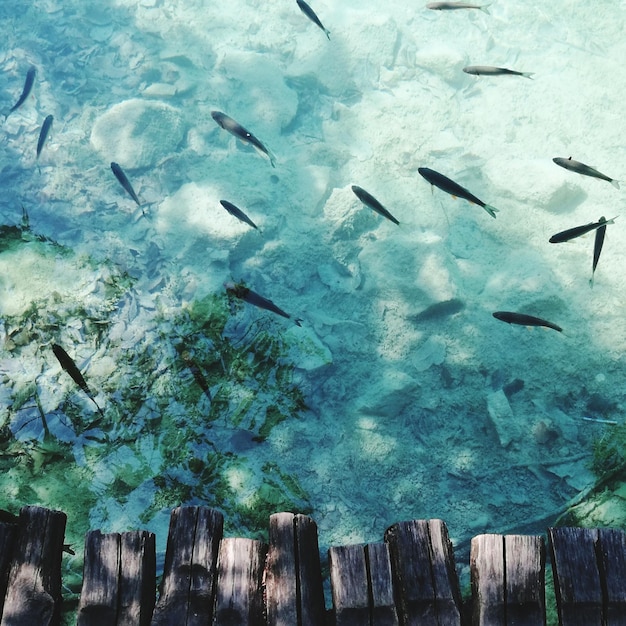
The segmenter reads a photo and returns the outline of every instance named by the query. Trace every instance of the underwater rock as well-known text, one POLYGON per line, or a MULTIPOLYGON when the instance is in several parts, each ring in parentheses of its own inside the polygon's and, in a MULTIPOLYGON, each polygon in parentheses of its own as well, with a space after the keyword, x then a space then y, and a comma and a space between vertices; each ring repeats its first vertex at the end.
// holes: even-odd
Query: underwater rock
POLYGON ((444 340, 441 337, 433 336, 428 338, 424 344, 416 351, 413 357, 413 365, 417 371, 422 372, 427 370, 433 365, 440 365, 444 362, 446 354, 446 348, 444 340))
POLYGON ((323 263, 317 266, 317 271, 321 281, 332 290, 343 293, 351 293, 360 286, 362 279, 358 258, 354 263, 344 264, 336 260, 332 260, 328 263, 323 263))
POLYGON ((143 168, 154 167, 174 152, 185 136, 186 129, 180 114, 175 108, 160 102, 131 99, 113 106, 96 120, 90 138, 91 143, 95 150, 99 152, 106 161, 117 161, 122 167, 133 168, 143 168))
POLYGON ((284 333, 284 337, 287 339, 290 346, 288 353, 288 357, 295 367, 301 369, 308 371, 312 371, 329 364, 333 363, 333 357, 330 350, 317 336, 314 330, 305 326, 300 328, 292 327, 284 333))
POLYGON ((506 396, 502 389, 492 393, 487 396, 487 407, 488 413, 496 429, 502 447, 506 448, 513 442, 520 442, 526 434, 524 426, 517 421, 506 396))

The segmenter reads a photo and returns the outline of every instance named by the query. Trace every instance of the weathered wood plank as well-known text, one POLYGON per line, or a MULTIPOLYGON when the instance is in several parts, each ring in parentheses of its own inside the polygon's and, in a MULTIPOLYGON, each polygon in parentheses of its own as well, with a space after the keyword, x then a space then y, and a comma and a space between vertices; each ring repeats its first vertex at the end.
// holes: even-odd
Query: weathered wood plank
POLYGON ((66 515, 59 511, 53 511, 39 507, 23 507, 20 513, 18 531, 0 626, 23 626, 29 624, 40 626, 53 625, 59 623, 61 603, 61 565, 66 519, 66 515))
POLYGON ((408 626, 437 626, 441 624, 452 625, 461 623, 460 593, 452 549, 444 523, 440 520, 416 520, 394 524, 385 532, 385 541, 389 544, 397 609, 401 624, 408 626))
POLYGON ((333 605, 336 626, 370 626, 370 599, 368 589, 368 570, 365 549, 363 545, 350 545, 352 546, 331 547, 328 552, 329 556, 330 576, 333 605))
POLYGON ((599 547, 598 556, 600 560, 600 568, 606 591, 604 614, 607 626, 626 626, 626 532, 616 529, 600 529, 599 534, 599 547))
POLYGON ((483 534, 472 538, 470 552, 470 564, 472 595, 472 625, 477 626, 506 626, 505 602, 505 545, 503 536, 494 534, 483 534))
POLYGON ((156 556, 155 535, 147 531, 131 531, 120 534, 120 552, 121 568, 117 626, 148 626, 152 617, 156 596, 156 556))
POLYGON ((563 626, 601 626, 603 601, 600 575, 596 559, 596 546, 598 539, 598 531, 594 529, 568 528, 549 528, 548 532, 554 577, 555 592, 560 623, 563 626))
POLYGON ((78 609, 77 626, 113 626, 117 624, 118 602, 118 591, 120 575, 120 537, 119 533, 103 534, 97 529, 86 534, 83 573, 83 581, 78 609))
POLYGON ((215 601, 215 615, 212 626, 231 626, 235 624, 243 626, 263 626, 265 622, 263 606, 263 572, 268 545, 252 539, 226 539, 221 540, 217 561, 217 585, 215 601))
POLYGON ((393 590, 391 564, 388 545, 384 543, 374 543, 366 545, 365 550, 371 596, 371 617, 373 626, 398 626, 398 616, 396 611, 393 590))
POLYGON ((285 512, 270 515, 269 538, 269 546, 264 577, 265 581, 265 595, 268 625, 273 626, 317 626, 323 623, 325 611, 316 524, 309 517, 285 512))
MULTIPOLYGON (((0 523, 0 614, 1 616, 5 595, 7 590, 7 586, 12 558, 18 530, 17 524, 10 521, 0 523)), ((15 521, 17 522, 17 516, 15 521)))
POLYGON ((296 537, 296 556, 300 619, 300 626, 318 626, 324 623, 325 615, 325 608, 318 538, 317 525, 310 517, 297 513, 294 518, 296 537))
POLYGON ((545 601, 545 543, 543 538, 539 536, 508 535, 504 537, 506 572, 505 576, 506 586, 506 614, 508 626, 537 626, 546 624, 545 601))
POLYGON ((174 624, 181 626, 192 626, 209 624, 212 618, 217 551, 223 530, 223 515, 217 511, 203 507, 177 507, 171 514, 161 592, 151 622, 152 626, 167 626, 174 624))

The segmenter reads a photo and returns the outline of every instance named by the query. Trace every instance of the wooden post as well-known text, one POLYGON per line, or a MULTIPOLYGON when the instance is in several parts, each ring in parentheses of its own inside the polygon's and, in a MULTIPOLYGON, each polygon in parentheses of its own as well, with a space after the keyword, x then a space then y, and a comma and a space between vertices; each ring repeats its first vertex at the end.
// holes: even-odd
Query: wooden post
POLYGON ((205 626, 212 622, 217 552, 223 529, 223 515, 217 511, 203 507, 177 507, 171 515, 163 577, 160 596, 155 608, 151 624, 155 626, 168 626, 172 624, 179 626, 205 626))
POLYGON ((554 577, 555 592, 559 619, 561 626, 603 626, 603 603, 601 581, 596 558, 596 545, 598 541, 598 533, 597 529, 567 528, 550 528, 548 532, 554 577))
POLYGON ((104 534, 97 530, 88 533, 86 537, 85 548, 83 582, 78 611, 77 626, 147 626, 150 622, 155 600, 156 555, 154 534, 144 531, 104 534))
POLYGON ((22 626, 29 624, 40 626, 50 626, 59 623, 61 603, 61 565, 66 517, 64 513, 39 507, 23 507, 20 512, 18 532, 0 626, 22 626))
POLYGON ((316 524, 309 517, 290 513, 277 513, 270 516, 269 537, 269 546, 264 577, 268 626, 318 626, 324 623, 325 611, 316 524))
POLYGON ((367 544, 365 549, 372 600, 371 612, 373 626, 398 626, 398 617, 395 605, 393 589, 391 564, 388 544, 384 543, 367 544))
POLYGON ((214 622, 212 626, 230 626, 234 624, 239 624, 249 626, 265 626, 262 581, 267 549, 267 545, 255 540, 236 538, 225 538, 220 542, 217 565, 217 583, 214 622))
POLYGON ((545 549, 543 539, 539 537, 513 535, 507 536, 488 534, 474 537, 471 543, 470 563, 472 582, 473 612, 473 626, 501 625, 538 626, 546 623, 545 610, 545 590, 544 583, 545 549))
POLYGON ((461 625, 461 597, 452 548, 445 525, 441 520, 416 520, 394 524, 385 532, 385 540, 389 546, 397 608, 401 625, 406 626, 439 626, 444 624, 448 626, 461 625))
POLYGON ((2 610, 6 592, 9 574, 11 566, 18 529, 17 523, 3 523, 0 523, 0 615, 2 615, 2 610))
POLYGON ((598 531, 599 537, 599 549, 597 553, 600 563, 600 569, 606 592, 606 596, 604 608, 604 617, 608 626, 626 626, 626 534, 623 530, 611 529, 601 529, 598 531))

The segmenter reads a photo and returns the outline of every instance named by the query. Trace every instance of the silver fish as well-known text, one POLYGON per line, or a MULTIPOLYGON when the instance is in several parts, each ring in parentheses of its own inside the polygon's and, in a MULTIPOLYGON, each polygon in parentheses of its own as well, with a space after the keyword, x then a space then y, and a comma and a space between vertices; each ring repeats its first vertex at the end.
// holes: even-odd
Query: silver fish
POLYGON ((562 328, 555 324, 546 320, 534 316, 521 313, 505 311, 497 311, 492 314, 494 318, 507 323, 528 326, 541 326, 553 329, 559 332, 562 332, 562 328))
POLYGON ((491 5, 478 5, 462 2, 440 1, 442 2, 432 2, 426 5, 426 8, 436 10, 445 10, 468 9, 477 9, 481 10, 486 13, 489 14, 487 7, 491 5))
POLYGON ((228 201, 224 200, 220 200, 220 203, 226 211, 241 221, 245 223, 258 230, 258 228, 254 222, 240 209, 236 206, 228 201))
POLYGON ((616 217, 607 220, 603 217, 597 222, 587 224, 562 231, 552 236, 549 240, 550 243, 560 243, 570 241, 570 240, 602 227, 605 229, 607 224, 613 224, 616 217))
POLYGON ((573 159, 571 157, 567 158, 555 157, 557 158, 553 158, 553 162, 562 167, 571 171, 584 175, 596 178, 610 182, 615 188, 620 189, 618 181, 609 177, 595 169, 594 168, 573 159))
POLYGON ((478 76, 489 76, 510 75, 523 76, 532 79, 533 73, 527 72, 520 72, 506 68, 491 66, 468 66, 462 69, 465 73, 478 76))
POLYGON ((219 126, 233 135, 242 141, 252 145, 269 158, 272 167, 275 167, 275 159, 271 152, 251 133, 232 118, 221 112, 212 110, 211 115, 215 121, 219 126))
POLYGON ((11 113, 21 106, 25 101, 31 92, 36 74, 37 70, 34 66, 31 66, 27 72, 24 86, 21 95, 16 103, 9 111, 5 116, 5 120, 10 113, 11 113))
POLYGON ((48 115, 44 120, 40 132, 37 145, 36 154, 36 158, 38 159, 42 150, 50 130, 52 126, 53 120, 53 115, 48 115))
POLYGON ((492 217, 496 218, 496 213, 498 209, 491 205, 487 204, 472 194, 466 189, 444 175, 430 168, 420 167, 418 171, 431 185, 436 186, 454 197, 460 197, 465 199, 472 203, 480 206, 486 210, 492 217))
POLYGON ((351 189, 363 204, 370 208, 381 215, 394 223, 399 226, 399 222, 379 201, 366 191, 357 185, 352 185, 351 189))
POLYGON ((253 305, 292 320, 297 326, 301 326, 301 319, 295 318, 276 305, 270 300, 253 291, 240 283, 227 282, 224 285, 228 293, 253 305))
POLYGON ((592 276, 589 282, 591 287, 593 288, 595 271, 598 263, 603 245, 606 232, 606 224, 610 222, 606 222, 604 217, 601 217, 599 221, 601 225, 597 228, 595 237, 593 258, 592 271, 592 276))
POLYGON ((319 27, 326 35, 330 41, 330 33, 323 25, 316 14, 310 6, 303 0, 296 0, 299 7, 306 17, 319 27))

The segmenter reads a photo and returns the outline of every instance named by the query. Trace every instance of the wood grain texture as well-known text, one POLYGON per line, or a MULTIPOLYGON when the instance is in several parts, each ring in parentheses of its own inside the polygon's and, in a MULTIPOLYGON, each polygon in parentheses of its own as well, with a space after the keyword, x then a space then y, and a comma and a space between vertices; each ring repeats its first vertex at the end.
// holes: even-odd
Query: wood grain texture
POLYGON ((210 623, 212 616, 217 551, 223 530, 223 516, 217 511, 203 507, 188 506, 175 508, 171 516, 166 552, 163 579, 160 596, 155 608, 151 623, 154 626, 175 624, 179 626, 205 626, 210 623))
POLYGON ((156 596, 156 556, 155 535, 147 531, 131 531, 120 534, 120 581, 117 626, 148 626, 152 617, 156 596))
POLYGON ((368 568, 368 574, 371 597, 371 612, 372 624, 378 626, 398 626, 398 617, 395 605, 389 549, 387 543, 372 543, 365 546, 365 551, 368 568))
POLYGON ((505 602, 505 545, 503 536, 494 534, 484 534, 472 538, 470 552, 470 564, 472 595, 472 625, 477 626, 506 626, 505 602))
POLYGON ((11 566, 2 617, 0 624, 4 626, 24 626, 30 624, 41 626, 51 626, 59 623, 61 603, 61 564, 66 518, 64 513, 37 507, 23 507, 20 513, 14 556, 11 566))
POLYGON ((236 625, 261 626, 265 625, 263 601, 262 580, 267 550, 267 545, 257 540, 235 538, 224 538, 220 543, 217 566, 217 587, 213 626, 229 626, 236 625))
POLYGON ((548 534, 551 554, 558 614, 561 626, 602 626, 603 603, 601 582, 596 557, 596 545, 598 541, 598 531, 594 529, 568 528, 550 528, 548 534))
POLYGON ((600 568, 606 591, 604 614, 607 626, 626 626, 626 532, 616 529, 599 529, 599 546, 598 555, 600 562, 600 568))
POLYGON ((364 546, 360 545, 330 547, 329 554, 330 578, 334 613, 336 626, 370 626, 371 617, 370 610, 370 595, 368 587, 368 568, 364 546))
POLYGON ((324 623, 325 617, 325 607, 321 569, 317 527, 316 523, 308 516, 300 514, 295 514, 294 519, 296 538, 296 555, 300 618, 300 626, 317 626, 324 623))
POLYGON ((18 531, 18 527, 17 523, 0 523, 0 615, 1 615, 4 602, 11 565, 18 531))

